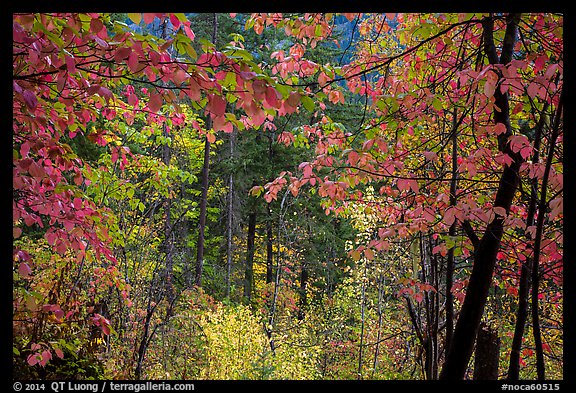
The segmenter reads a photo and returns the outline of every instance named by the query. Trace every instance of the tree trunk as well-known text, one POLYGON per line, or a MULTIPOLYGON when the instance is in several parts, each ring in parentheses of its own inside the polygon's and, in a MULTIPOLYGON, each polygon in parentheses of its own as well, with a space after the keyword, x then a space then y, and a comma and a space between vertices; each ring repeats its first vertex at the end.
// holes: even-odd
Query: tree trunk
MULTIPOLYGON (((173 272, 173 259, 174 235, 171 220, 172 220, 171 216, 172 198, 169 196, 164 199, 165 220, 164 223, 164 249, 166 261, 165 263, 164 278, 165 291, 170 302, 174 298, 174 293, 172 284, 173 272)), ((171 149, 166 142, 162 149, 162 156, 163 162, 167 168, 170 164, 171 156, 171 149)), ((168 131, 164 127, 163 135, 168 138, 168 131)), ((170 187, 168 190, 170 194, 170 187)))
POLYGON ((268 215, 266 223, 266 283, 268 284, 273 281, 273 233, 272 212, 269 205, 267 205, 267 215, 268 215))
MULTIPOLYGON (((480 324, 488 294, 504 229, 504 217, 497 214, 493 221, 488 224, 485 232, 474 251, 474 262, 473 267, 461 312, 456 324, 452 340, 440 378, 446 380, 463 379, 473 350, 475 338, 480 324)), ((508 140, 512 132, 509 115, 509 108, 508 95, 497 89, 494 94, 495 104, 499 109, 494 111, 494 122, 506 125, 506 132, 498 136, 499 147, 502 152, 509 155, 513 160, 512 164, 504 167, 500 180, 493 207, 503 207, 508 214, 519 183, 519 169, 523 161, 521 155, 511 151, 508 140)), ((507 25, 503 43, 502 52, 499 62, 506 65, 511 59, 514 46, 520 14, 512 14, 507 17, 507 25)), ((493 37, 494 20, 491 16, 483 20, 484 49, 491 64, 497 64, 498 58, 493 37)))
POLYGON ((372 368, 372 379, 373 379, 378 367, 378 360, 379 352, 381 337, 381 332, 383 316, 383 307, 382 309, 383 297, 384 277, 381 273, 378 279, 378 289, 377 312, 378 317, 377 328, 377 333, 376 344, 374 352, 374 356, 372 368))
POLYGON ((532 325, 535 344, 537 373, 538 380, 545 380, 545 367, 541 334, 540 330, 538 300, 540 271, 539 270, 539 261, 541 250, 542 237, 544 226, 544 217, 546 213, 547 204, 547 193, 548 181, 554 153, 556 141, 559 134, 559 127, 563 104, 563 92, 562 90, 556 113, 553 126, 545 168, 542 180, 542 185, 538 207, 538 216, 536 226, 533 261, 532 266, 532 294, 531 298, 532 316, 532 325))
MULTIPOLYGON (((200 204, 199 231, 197 249, 195 280, 195 285, 201 286, 201 282, 204 260, 204 248, 205 230, 206 222, 207 200, 209 168, 210 148, 210 143, 206 137, 204 152, 204 161, 202 171, 202 191, 200 204)), ((216 44, 217 24, 217 14, 213 13, 213 27, 212 42, 216 44)), ((206 129, 210 129, 212 122, 209 115, 206 121, 206 129)))
POLYGON ((497 331, 482 323, 478 332, 475 354, 474 373, 473 380, 498 380, 500 341, 497 331))
POLYGON ((363 276, 362 280, 361 297, 361 329, 360 333, 359 354, 357 377, 358 381, 363 379, 362 367, 363 369, 363 353, 364 341, 365 319, 365 308, 366 304, 365 300, 366 296, 366 280, 367 266, 367 262, 365 262, 363 276))
MULTIPOLYGON (((509 365, 507 379, 514 381, 519 380, 520 364, 520 356, 522 345, 522 340, 524 333, 528 312, 528 297, 530 285, 530 272, 532 268, 532 258, 528 258, 525 262, 521 264, 521 269, 518 296, 518 304, 514 334, 511 348, 509 365)), ((536 210, 538 187, 538 180, 536 177, 531 180, 531 189, 526 226, 529 227, 534 225, 534 218, 536 210)), ((536 128, 534 140, 534 152, 532 158, 532 162, 539 162, 539 157, 542 129, 545 116, 542 115, 536 128)), ((544 103, 543 113, 545 113, 549 103, 544 103)))
MULTIPOLYGON (((448 352, 452 338, 454 326, 454 308, 452 291, 454 266, 454 249, 453 247, 448 250, 446 268, 446 287, 445 291, 446 301, 446 325, 445 348, 446 353, 448 352)), ((457 116, 456 109, 454 109, 452 123, 452 177, 450 185, 450 206, 455 206, 457 202, 456 196, 458 168, 457 159, 457 116)), ((449 236, 454 237, 456 234, 456 227, 457 223, 455 219, 449 229, 449 236)))
MULTIPOLYGON (((230 297, 231 278, 231 274, 233 251, 233 244, 232 240, 233 236, 233 213, 234 181, 233 174, 230 172, 228 182, 227 214, 227 244, 226 248, 227 256, 226 285, 226 298, 230 297)), ((231 133, 229 137, 230 158, 232 159, 234 155, 234 133, 231 133)))
POLYGON ((249 215, 248 229, 247 238, 247 251, 245 263, 244 295, 244 296, 248 303, 250 303, 253 284, 253 264, 255 248, 256 219, 256 212, 252 211, 249 215))

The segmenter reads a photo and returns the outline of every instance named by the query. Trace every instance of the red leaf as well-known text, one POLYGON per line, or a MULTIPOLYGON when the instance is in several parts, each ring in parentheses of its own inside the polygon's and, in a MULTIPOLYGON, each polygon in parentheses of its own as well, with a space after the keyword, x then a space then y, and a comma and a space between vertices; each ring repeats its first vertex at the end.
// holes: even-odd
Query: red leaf
POLYGON ((48 244, 53 246, 54 245, 56 241, 57 235, 54 231, 48 231, 50 232, 46 232, 44 236, 48 243, 48 244))
POLYGON ((65 60, 68 72, 71 73, 75 73, 76 71, 76 69, 75 64, 76 66, 75 59, 71 56, 65 56, 65 60))
POLYGON ((150 96, 149 105, 149 107, 151 111, 156 113, 160 110, 163 103, 163 100, 161 94, 154 94, 150 96))
POLYGON ((446 224, 450 226, 451 225, 453 224, 455 220, 454 209, 453 207, 449 207, 446 211, 443 219, 446 224))
POLYGON ((90 23, 90 27, 91 31, 95 34, 99 33, 104 27, 104 26, 101 20, 99 19, 91 19, 90 23))
POLYGON ((108 100, 108 101, 112 99, 113 98, 113 94, 108 88, 101 86, 100 86, 98 90, 98 94, 108 100))
POLYGON ((409 190, 410 188, 410 184, 409 180, 405 179, 398 179, 397 182, 397 188, 401 191, 409 190))
POLYGON ((374 258, 374 253, 370 248, 366 248, 364 251, 364 253, 365 257, 369 260, 373 260, 374 258))
POLYGON ((359 159, 359 155, 356 151, 352 150, 351 150, 348 155, 348 160, 351 166, 356 166, 356 163, 357 165, 359 159))
POLYGON ((208 97, 208 104, 206 108, 209 112, 211 112, 213 117, 222 116, 225 114, 226 106, 226 100, 220 96, 215 94, 209 94, 208 97))
POLYGON ((32 273, 31 269, 27 263, 23 262, 21 263, 20 264, 18 270, 19 275, 23 277, 27 277, 31 275, 32 273))
POLYGON ((135 95, 137 94, 130 94, 128 97, 128 103, 133 106, 135 106, 137 105, 139 101, 137 96, 135 95))
POLYGON ((173 14, 171 14, 170 17, 170 21, 176 30, 179 28, 181 23, 177 16, 173 14))
POLYGON ((39 165, 34 161, 32 161, 28 169, 28 171, 33 177, 38 178, 42 178, 46 175, 44 168, 40 165, 39 165))
POLYGON ((136 72, 140 71, 140 66, 138 53, 134 51, 132 51, 129 56, 128 58, 128 62, 127 63, 129 68, 131 72, 136 72))
POLYGON ((36 108, 37 104, 37 99, 35 95, 30 91, 28 90, 24 90, 22 94, 24 100, 26 104, 29 108, 33 110, 36 108))
POLYGON ((225 117, 223 116, 218 116, 213 119, 213 127, 214 131, 219 131, 221 130, 227 133, 231 133, 233 130, 233 125, 231 122, 227 121, 225 117))
POLYGON ((301 97, 299 93, 295 92, 291 92, 287 100, 288 104, 293 107, 297 107, 300 102, 301 97))
POLYGON ((149 24, 153 22, 156 16, 156 14, 152 13, 144 13, 143 16, 144 22, 147 24, 149 24))
POLYGON ((493 130, 496 135, 499 135, 507 132, 507 129, 505 124, 501 123, 497 123, 494 127, 493 130))
POLYGON ((116 52, 114 54, 114 59, 116 62, 120 62, 120 61, 125 59, 129 57, 132 52, 132 48, 128 47, 123 47, 116 50, 116 52))
POLYGON ((196 39, 195 38, 195 35, 193 31, 192 31, 188 25, 184 25, 184 30, 187 36, 192 40, 196 39))
POLYGON ((268 86, 266 90, 266 102, 272 107, 277 108, 279 107, 279 103, 278 99, 281 98, 281 95, 277 90, 270 86, 268 86))
POLYGON ((245 71, 241 71, 239 74, 241 78, 245 80, 249 80, 254 79, 257 75, 255 72, 251 71, 247 72, 245 71))

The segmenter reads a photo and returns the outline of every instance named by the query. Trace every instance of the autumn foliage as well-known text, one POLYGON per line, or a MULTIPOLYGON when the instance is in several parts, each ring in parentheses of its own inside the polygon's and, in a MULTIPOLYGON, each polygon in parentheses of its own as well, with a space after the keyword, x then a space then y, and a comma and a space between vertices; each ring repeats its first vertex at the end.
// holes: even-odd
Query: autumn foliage
POLYGON ((563 17, 555 14, 296 14, 266 13, 224 15, 209 28, 225 36, 216 42, 203 32, 204 16, 178 13, 58 14, 13 14, 13 325, 15 378, 258 379, 471 379, 474 342, 481 321, 494 327, 501 338, 499 378, 562 378, 563 190, 563 17), (191 284, 201 191, 198 186, 205 149, 211 143, 216 150, 206 153, 214 168, 205 195, 209 213, 202 285, 191 284), (229 233, 227 247, 221 233, 229 233))

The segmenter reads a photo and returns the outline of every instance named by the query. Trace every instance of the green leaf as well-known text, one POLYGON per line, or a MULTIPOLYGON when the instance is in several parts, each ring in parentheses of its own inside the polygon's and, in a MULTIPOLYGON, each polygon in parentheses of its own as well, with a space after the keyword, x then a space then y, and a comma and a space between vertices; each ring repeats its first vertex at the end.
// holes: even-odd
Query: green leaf
POLYGON ((301 96, 301 101, 304 106, 307 110, 311 112, 314 111, 315 106, 314 102, 310 97, 306 96, 301 96))
POLYGON ((184 45, 185 50, 188 55, 192 60, 196 60, 197 58, 197 53, 195 49, 194 49, 192 45, 187 43, 187 44, 184 45))

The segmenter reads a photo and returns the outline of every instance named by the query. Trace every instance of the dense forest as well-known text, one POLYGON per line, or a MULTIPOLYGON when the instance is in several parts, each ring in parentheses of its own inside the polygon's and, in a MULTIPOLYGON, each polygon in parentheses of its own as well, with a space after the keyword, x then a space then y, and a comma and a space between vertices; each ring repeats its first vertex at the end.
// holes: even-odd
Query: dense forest
POLYGON ((109 13, 14 13, 13 18, 13 200, 12 358, 14 379, 213 380, 217 379, 396 380, 563 380, 563 15, 550 13, 414 13, 410 14, 308 13, 109 13))

